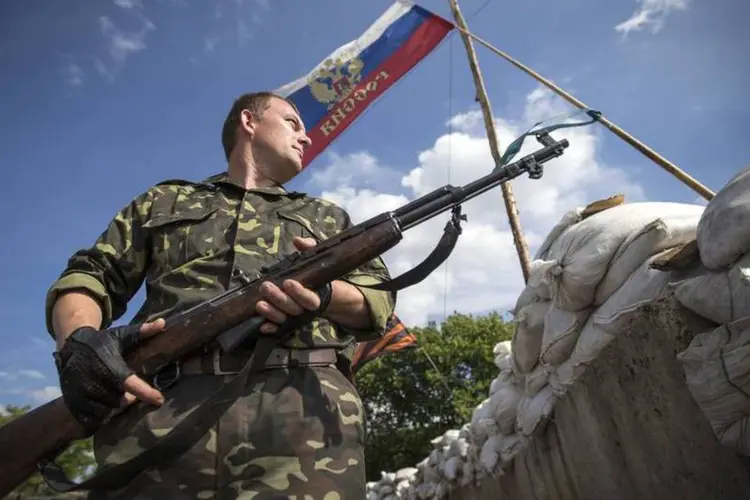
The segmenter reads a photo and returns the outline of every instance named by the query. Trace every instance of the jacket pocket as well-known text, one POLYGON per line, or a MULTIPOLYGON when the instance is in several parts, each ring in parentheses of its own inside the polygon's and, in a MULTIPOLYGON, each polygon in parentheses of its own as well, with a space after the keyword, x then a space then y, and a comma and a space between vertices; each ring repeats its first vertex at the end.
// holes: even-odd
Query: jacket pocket
POLYGON ((213 255, 219 251, 218 245, 222 243, 223 239, 224 225, 217 218, 219 208, 207 206, 181 209, 177 209, 173 212, 154 216, 144 223, 143 227, 150 232, 152 244, 152 276, 160 276, 199 258, 213 255))
POLYGON ((320 229, 316 228, 313 222, 293 211, 288 211, 278 210, 277 213, 278 217, 284 222, 287 227, 282 232, 291 236, 297 236, 309 238, 312 237, 319 243, 326 239, 327 237, 320 229))

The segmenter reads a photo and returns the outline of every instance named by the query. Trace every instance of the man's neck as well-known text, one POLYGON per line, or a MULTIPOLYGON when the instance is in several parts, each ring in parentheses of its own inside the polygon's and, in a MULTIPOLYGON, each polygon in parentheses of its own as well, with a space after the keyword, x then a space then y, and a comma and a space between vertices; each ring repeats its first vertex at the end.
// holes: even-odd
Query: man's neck
POLYGON ((276 186, 275 182, 262 175, 255 165, 255 163, 251 158, 241 157, 231 157, 228 167, 228 176, 233 180, 237 182, 246 189, 250 189, 262 187, 276 186))

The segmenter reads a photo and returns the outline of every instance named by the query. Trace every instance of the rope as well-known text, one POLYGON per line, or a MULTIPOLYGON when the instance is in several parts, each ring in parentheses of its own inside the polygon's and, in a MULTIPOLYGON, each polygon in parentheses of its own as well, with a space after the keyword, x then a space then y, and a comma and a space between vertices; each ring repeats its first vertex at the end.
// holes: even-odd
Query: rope
MULTIPOLYGON (((448 132, 449 136, 448 145, 447 183, 450 184, 451 180, 452 154, 452 136, 453 128, 452 124, 453 110, 453 55, 454 39, 452 36, 449 42, 448 95, 448 132)), ((444 305, 443 320, 447 320, 447 299, 448 293, 447 289, 448 275, 448 262, 446 261, 444 265, 444 305)))

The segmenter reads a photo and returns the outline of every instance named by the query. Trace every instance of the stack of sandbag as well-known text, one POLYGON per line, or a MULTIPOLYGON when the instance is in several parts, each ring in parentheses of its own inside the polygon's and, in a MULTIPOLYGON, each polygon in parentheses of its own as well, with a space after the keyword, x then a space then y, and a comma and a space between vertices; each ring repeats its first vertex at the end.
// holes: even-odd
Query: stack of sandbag
POLYGON ((408 498, 408 492, 412 490, 412 486, 417 470, 416 468, 404 468, 394 473, 381 472, 381 479, 376 482, 368 482, 366 486, 367 496, 367 500, 394 500, 408 498))
POLYGON ((665 253, 694 240, 704 206, 673 203, 642 203, 624 204, 622 197, 615 197, 569 211, 552 230, 535 256, 529 282, 519 297, 514 311, 516 326, 512 341, 499 342, 492 351, 499 373, 491 383, 488 397, 475 408, 471 421, 459 430, 450 430, 432 441, 433 450, 404 481, 396 484, 395 475, 384 474, 380 482, 368 484, 368 499, 442 499, 457 487, 480 483, 485 477, 502 475, 514 458, 543 427, 558 399, 606 344, 619 333, 621 322, 640 304, 657 298, 671 281, 671 273, 652 268, 651 264, 665 253))
POLYGON ((368 500, 416 499, 442 499, 457 488, 478 484, 489 475, 502 474, 501 467, 511 463, 513 456, 523 447, 524 439, 515 429, 516 411, 521 394, 520 389, 514 382, 511 359, 511 341, 497 343, 493 350, 495 362, 500 372, 491 384, 489 397, 476 407, 472 420, 459 430, 449 430, 431 441, 432 451, 414 468, 403 469, 395 473, 381 472, 381 480, 367 484, 368 500))
POLYGON ((501 373, 491 382, 489 396, 475 408, 469 428, 472 451, 479 452, 478 465, 475 469, 476 478, 480 480, 487 476, 502 473, 502 469, 510 463, 523 444, 522 436, 516 430, 517 409, 523 395, 523 390, 518 384, 512 369, 512 341, 505 341, 497 344, 494 349, 495 363, 501 373))
POLYGON ((622 320, 640 304, 658 297, 670 281, 670 273, 651 268, 651 262, 663 252, 688 243, 695 238, 699 221, 704 209, 701 205, 661 202, 623 203, 622 197, 614 197, 568 212, 551 232, 535 256, 529 280, 515 307, 517 324, 512 343, 512 367, 516 382, 524 390, 517 409, 516 430, 526 437, 532 436, 549 417, 558 399, 578 378, 606 344, 618 334, 622 320))
POLYGON ((682 305, 721 326, 696 336, 687 349, 677 357, 682 363, 689 389, 710 423, 718 439, 744 455, 750 456, 750 167, 737 174, 709 203, 699 223, 697 234, 697 248, 704 271, 698 275, 672 285, 674 295, 682 305))

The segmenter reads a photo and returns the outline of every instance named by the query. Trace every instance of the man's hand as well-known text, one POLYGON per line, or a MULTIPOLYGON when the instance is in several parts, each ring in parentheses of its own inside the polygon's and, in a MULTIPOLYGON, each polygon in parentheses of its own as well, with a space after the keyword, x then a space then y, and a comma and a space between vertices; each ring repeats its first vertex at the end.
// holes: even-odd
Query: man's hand
MULTIPOLYGON (((259 327, 262 333, 271 334, 276 333, 279 327, 289 316, 297 316, 306 311, 314 311, 321 307, 321 298, 318 293, 305 287, 297 281, 289 279, 283 282, 281 287, 269 282, 264 282, 260 288, 265 299, 256 303, 256 311, 268 320, 259 327)), ((318 243, 312 238, 295 237, 293 242, 298 249, 302 251, 313 247, 318 243)))
POLYGON ((86 429, 89 434, 108 419, 114 411, 139 399, 154 405, 161 405, 164 400, 163 395, 135 374, 126 364, 123 356, 139 344, 142 339, 150 337, 163 330, 165 322, 162 318, 142 325, 129 325, 99 331, 89 326, 80 327, 67 337, 56 358, 63 398, 71 413, 86 429))

